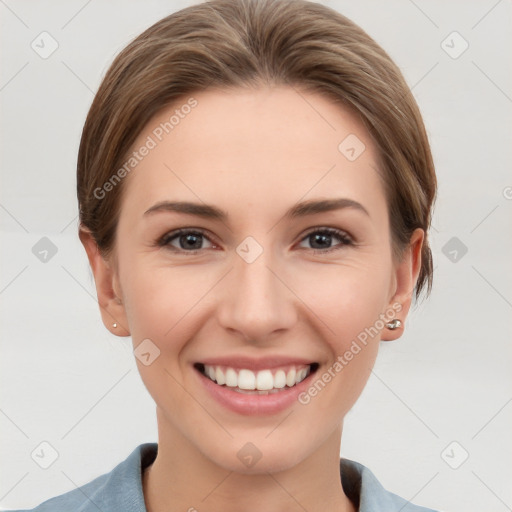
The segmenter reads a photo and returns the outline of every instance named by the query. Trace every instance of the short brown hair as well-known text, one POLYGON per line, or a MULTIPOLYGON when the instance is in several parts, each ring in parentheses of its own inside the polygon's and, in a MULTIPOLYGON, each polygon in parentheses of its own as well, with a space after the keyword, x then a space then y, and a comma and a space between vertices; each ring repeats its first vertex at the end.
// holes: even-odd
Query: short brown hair
POLYGON ((364 123, 378 149, 390 218, 393 253, 398 259, 416 227, 425 230, 421 267, 416 286, 416 300, 425 286, 431 291, 433 272, 432 256, 427 237, 437 185, 433 161, 424 125, 416 102, 400 71, 384 50, 358 26, 339 13, 323 5, 303 0, 212 0, 177 11, 153 25, 136 38, 117 56, 104 77, 87 116, 80 144, 77 167, 77 187, 81 228, 90 230, 100 250, 106 256, 113 249, 120 210, 122 183, 117 184, 103 199, 96 193, 122 164, 136 138, 154 115, 180 98, 211 87, 227 88, 266 84, 296 86, 308 91, 322 94, 349 107, 364 123))

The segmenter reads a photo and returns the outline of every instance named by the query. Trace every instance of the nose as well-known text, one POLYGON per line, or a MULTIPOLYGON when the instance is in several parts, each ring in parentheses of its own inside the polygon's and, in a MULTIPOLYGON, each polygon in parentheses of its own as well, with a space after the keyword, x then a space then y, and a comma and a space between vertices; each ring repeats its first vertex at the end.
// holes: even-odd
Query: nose
POLYGON ((271 254, 270 250, 264 250, 255 261, 249 262, 234 254, 234 267, 224 281, 222 295, 218 309, 218 319, 221 325, 225 329, 239 333, 247 341, 253 343, 262 343, 268 341, 275 336, 281 335, 295 324, 297 320, 296 298, 292 291, 289 283, 292 279, 271 254))

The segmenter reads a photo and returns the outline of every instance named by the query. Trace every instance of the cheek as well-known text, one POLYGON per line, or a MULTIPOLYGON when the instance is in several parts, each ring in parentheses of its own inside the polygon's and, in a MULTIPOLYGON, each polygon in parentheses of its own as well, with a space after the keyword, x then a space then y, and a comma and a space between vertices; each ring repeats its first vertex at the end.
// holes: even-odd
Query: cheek
POLYGON ((345 346, 361 332, 375 324, 386 307, 389 290, 389 284, 391 265, 376 259, 364 261, 353 258, 340 264, 316 265, 314 269, 303 269, 297 272, 293 282, 293 287, 297 295, 317 318, 322 321, 318 324, 327 339, 331 340, 337 354, 345 350, 345 346))
MULTIPOLYGON (((293 296, 284 293, 283 300, 295 301, 297 309, 302 309, 306 322, 316 322, 315 327, 331 347, 331 351, 338 355, 345 351, 347 345, 363 331, 373 325, 385 306, 385 299, 389 284, 389 267, 379 259, 351 257, 340 263, 301 262, 281 269, 283 278, 294 292, 293 296)), ((215 296, 224 296, 221 289, 230 281, 218 282, 223 272, 213 265, 180 265, 152 264, 142 257, 126 261, 121 276, 125 306, 134 345, 147 338, 153 339, 159 344, 172 342, 172 350, 176 351, 194 336, 194 329, 201 329, 197 319, 207 310, 214 316, 216 305, 211 303, 215 296), (209 295, 214 287, 216 292, 209 295)))
POLYGON ((123 288, 126 299, 125 305, 132 335, 134 339, 142 337, 154 337, 160 339, 164 339, 173 335, 173 331, 182 330, 187 324, 187 316, 215 284, 214 276, 210 279, 206 270, 178 268, 147 265, 141 264, 130 266, 130 271, 126 273, 123 288))

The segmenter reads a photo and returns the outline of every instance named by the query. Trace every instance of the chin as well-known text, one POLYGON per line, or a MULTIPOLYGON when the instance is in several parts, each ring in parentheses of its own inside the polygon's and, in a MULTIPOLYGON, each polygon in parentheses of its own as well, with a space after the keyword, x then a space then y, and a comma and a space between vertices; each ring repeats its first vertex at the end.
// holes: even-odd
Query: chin
POLYGON ((242 437, 238 437, 225 444, 215 446, 214 440, 203 453, 214 464, 228 471, 242 474, 253 475, 283 472, 296 466, 308 457, 311 452, 316 451, 313 443, 308 448, 303 440, 297 439, 292 442, 284 443, 282 437, 273 440, 255 436, 251 440, 251 435, 246 434, 242 437))

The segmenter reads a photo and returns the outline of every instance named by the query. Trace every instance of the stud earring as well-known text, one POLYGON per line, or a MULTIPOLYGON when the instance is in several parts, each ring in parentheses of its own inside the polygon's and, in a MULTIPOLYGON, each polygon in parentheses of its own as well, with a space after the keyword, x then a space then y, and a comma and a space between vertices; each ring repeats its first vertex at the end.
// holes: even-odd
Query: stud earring
POLYGON ((397 319, 393 319, 392 321, 386 324, 386 327, 391 330, 395 330, 401 327, 402 325, 402 324, 401 320, 397 319))
POLYGON ((113 323, 113 328, 117 328, 117 323, 113 323))

